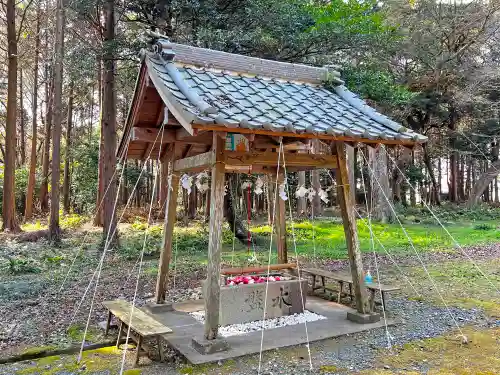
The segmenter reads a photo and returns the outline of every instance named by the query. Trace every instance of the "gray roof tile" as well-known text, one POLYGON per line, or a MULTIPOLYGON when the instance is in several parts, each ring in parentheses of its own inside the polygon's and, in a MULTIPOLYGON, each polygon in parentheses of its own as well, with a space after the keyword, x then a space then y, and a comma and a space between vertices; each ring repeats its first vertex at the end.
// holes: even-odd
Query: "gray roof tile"
POLYGON ((405 129, 400 125, 374 110, 343 86, 339 86, 334 92, 327 90, 322 86, 260 77, 252 77, 232 72, 178 65, 171 61, 164 61, 153 53, 147 53, 146 62, 150 73, 161 79, 152 81, 164 83, 164 87, 156 88, 160 90, 168 90, 194 121, 203 124, 213 123, 230 127, 260 128, 301 132, 324 133, 374 139, 400 139, 425 141, 426 137, 405 129), (214 113, 207 114, 207 106, 214 113), (180 78, 185 83, 178 86, 180 78), (190 102, 194 96, 196 103, 190 102), (190 92, 197 94, 193 96, 190 92))

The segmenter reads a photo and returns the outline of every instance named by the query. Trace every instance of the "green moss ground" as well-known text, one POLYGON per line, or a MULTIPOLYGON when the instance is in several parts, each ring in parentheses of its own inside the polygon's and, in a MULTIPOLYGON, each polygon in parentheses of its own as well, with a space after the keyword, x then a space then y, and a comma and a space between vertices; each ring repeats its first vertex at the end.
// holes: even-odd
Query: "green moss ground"
POLYGON ((391 353, 387 351, 382 352, 379 357, 379 366, 390 368, 382 370, 368 370, 359 374, 368 375, 418 374, 422 372, 414 371, 406 372, 402 370, 417 367, 423 364, 430 368, 426 375, 500 375, 500 328, 490 329, 478 331, 472 328, 467 328, 463 330, 468 339, 468 344, 462 344, 458 331, 447 335, 425 340, 417 341, 407 344, 391 353))

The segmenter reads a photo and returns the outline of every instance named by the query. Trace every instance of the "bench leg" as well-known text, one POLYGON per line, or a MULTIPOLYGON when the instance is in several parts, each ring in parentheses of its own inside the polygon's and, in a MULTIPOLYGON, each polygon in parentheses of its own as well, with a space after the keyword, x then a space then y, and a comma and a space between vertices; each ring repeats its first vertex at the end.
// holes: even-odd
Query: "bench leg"
POLYGON ((385 292, 382 291, 381 294, 382 302, 382 306, 384 310, 385 311, 386 311, 385 296, 385 292))
POLYGON ((140 354, 142 345, 143 337, 139 335, 137 345, 135 358, 134 362, 134 366, 137 366, 139 363, 140 354))
POLYGON ((116 343, 116 347, 119 348, 119 346, 123 330, 123 322, 120 321, 119 329, 118 334, 117 342, 116 343))
POLYGON ((343 287, 343 282, 339 281, 339 289, 338 293, 337 302, 338 303, 340 304, 341 300, 341 296, 343 287))
POLYGON ((157 338, 158 354, 161 362, 162 360, 163 362, 163 353, 161 343, 162 345, 161 336, 158 335, 157 338))
POLYGON ((374 289, 370 289, 370 311, 373 312, 375 311, 375 291, 374 289))
POLYGON ((354 301, 353 300, 352 285, 352 283, 349 283, 349 292, 350 302, 354 301))
POLYGON ((312 290, 313 294, 314 294, 316 283, 316 275, 312 275, 312 290))
POLYGON ((110 310, 108 313, 108 314, 106 326, 105 330, 105 334, 103 335, 107 336, 109 332, 110 325, 112 317, 112 314, 110 310))
POLYGON ((323 289, 323 293, 326 293, 325 278, 324 276, 321 276, 322 283, 323 289))

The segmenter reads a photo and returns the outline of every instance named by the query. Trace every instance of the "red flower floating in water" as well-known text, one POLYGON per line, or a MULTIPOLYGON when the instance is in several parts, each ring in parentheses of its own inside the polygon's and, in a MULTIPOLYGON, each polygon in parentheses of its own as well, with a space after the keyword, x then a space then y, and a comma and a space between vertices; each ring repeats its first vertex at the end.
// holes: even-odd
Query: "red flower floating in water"
POLYGON ((267 281, 272 282, 277 281, 281 281, 283 277, 277 276, 271 276, 267 277, 259 276, 238 276, 234 277, 229 277, 226 282, 226 285, 231 286, 243 284, 266 283, 267 281))

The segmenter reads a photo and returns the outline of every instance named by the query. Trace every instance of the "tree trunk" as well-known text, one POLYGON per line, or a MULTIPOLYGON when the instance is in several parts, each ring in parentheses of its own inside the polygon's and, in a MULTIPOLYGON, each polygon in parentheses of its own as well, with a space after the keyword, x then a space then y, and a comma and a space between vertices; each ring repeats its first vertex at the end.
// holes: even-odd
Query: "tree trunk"
POLYGON ((500 203, 499 191, 498 180, 498 175, 494 180, 494 187, 495 199, 495 203, 500 203))
POLYGON ((191 192, 188 199, 188 218, 192 220, 196 218, 197 204, 197 190, 196 185, 192 184, 194 185, 191 188, 191 192))
POLYGON ((2 230, 16 232, 20 230, 15 211, 15 165, 16 131, 17 99, 17 40, 15 18, 15 0, 6 0, 7 35, 8 47, 8 78, 7 101, 7 117, 6 119, 4 173, 3 196, 3 208, 2 213, 3 223, 2 230))
POLYGON ((384 223, 391 222, 393 221, 394 217, 391 207, 392 202, 390 202, 391 198, 389 187, 389 181, 387 163, 387 152, 384 148, 380 147, 376 149, 369 148, 369 158, 371 166, 370 182, 372 197, 372 216, 374 220, 384 223))
MULTIPOLYGON (((312 203, 312 209, 313 217, 317 217, 322 215, 322 211, 321 200, 319 196, 319 190, 321 189, 320 174, 320 170, 311 170, 311 183, 314 190, 316 194, 314 195, 312 203)), ((319 140, 315 139, 312 141, 313 153, 319 153, 319 140)))
POLYGON ((458 151, 452 151, 450 155, 449 164, 450 171, 449 188, 449 198, 450 202, 459 202, 458 191, 458 151))
POLYGON ((465 180, 464 176, 465 168, 465 157, 463 156, 459 156, 459 166, 458 187, 458 195, 459 199, 461 202, 465 201, 465 180))
MULTIPOLYGON (((129 197, 128 186, 128 182, 126 177, 124 177, 124 179, 122 182, 122 204, 125 205, 128 201, 129 197)), ((127 176, 127 170, 128 166, 126 158, 123 162, 123 166, 124 170, 123 175, 126 176, 127 176)), ((165 181, 162 182, 165 183, 165 181)), ((163 204, 162 207, 163 209, 163 204)))
MULTIPOLYGON (((492 143, 492 161, 494 162, 498 160, 500 155, 500 142, 496 139, 494 139, 492 143)), ((493 189, 495 197, 495 202, 498 203, 500 202, 499 192, 498 183, 498 177, 494 177, 494 184, 493 189)))
MULTIPOLYGON (((250 232, 250 238, 249 236, 249 231, 245 227, 241 219, 237 216, 236 211, 234 205, 234 199, 233 194, 227 193, 224 197, 224 216, 229 225, 230 229, 233 233, 236 238, 243 244, 248 245, 248 237, 254 241, 253 237, 250 232)), ((229 189, 235 190, 234 187, 236 184, 236 174, 228 175, 227 176, 229 180, 229 189)))
POLYGON ((52 242, 60 242, 60 229, 59 218, 60 196, 60 165, 61 155, 60 148, 62 121, 63 116, 62 111, 62 97, 63 75, 64 43, 64 9, 63 0, 57 0, 56 17, 54 73, 54 120, 52 136, 53 140, 52 161, 50 219, 49 226, 49 235, 52 242))
MULTIPOLYGON (((141 202, 140 197, 141 199, 140 192, 140 183, 135 190, 135 203, 136 207, 140 207, 141 202)), ((140 170, 139 169, 141 166, 139 161, 137 160, 135 160, 135 164, 136 170, 140 170)))
POLYGON ((31 143, 30 166, 28 178, 26 197, 25 218, 26 221, 32 219, 33 209, 33 198, 36 179, 37 149, 37 137, 38 133, 37 124, 37 112, 38 90, 38 74, 39 56, 40 40, 39 36, 40 32, 40 3, 37 3, 37 9, 35 43, 34 59, 33 80, 32 109, 32 138, 31 143))
MULTIPOLYGON (((410 196, 410 205, 413 207, 417 206, 416 205, 416 196, 417 184, 415 181, 413 188, 411 186, 409 190, 410 196)), ((415 153, 412 149, 411 156, 411 164, 413 168, 415 165, 415 153)))
POLYGON ((471 178, 472 180, 472 158, 469 154, 467 157, 467 170, 466 175, 467 173, 465 187, 466 191, 465 194, 467 198, 467 200, 470 196, 472 183, 471 178))
POLYGON ((116 166, 116 98, 115 83, 116 65, 113 48, 115 41, 115 7, 114 0, 106 0, 104 4, 105 25, 104 32, 104 47, 106 51, 104 55, 103 90, 102 125, 102 129, 104 145, 103 160, 103 184, 106 189, 109 189, 107 193, 103 198, 103 238, 105 239, 109 233, 108 247, 115 245, 117 240, 116 230, 116 218, 114 214, 114 203, 116 195, 116 186, 114 178, 114 174, 116 166))
MULTIPOLYGON (((488 182, 488 184, 483 193, 483 198, 484 202, 489 202, 489 188, 490 182, 488 182)), ((481 170, 483 174, 488 170, 488 162, 489 161, 485 160, 481 163, 482 165, 482 166, 481 170)))
POLYGON ((210 186, 209 188, 206 192, 205 205, 205 214, 204 221, 207 222, 209 221, 210 213, 211 195, 210 186))
POLYGON ((273 216, 272 218, 273 213, 272 213, 274 205, 274 198, 273 200, 275 186, 274 186, 269 175, 265 175, 266 181, 267 190, 266 188, 267 213, 267 218, 268 224, 270 227, 273 223, 273 216))
MULTIPOLYGON (((101 122, 100 140, 99 144, 98 177, 98 188, 97 193, 96 208, 94 220, 94 226, 103 226, 103 207, 102 201, 104 192, 103 173, 103 166, 104 144, 102 124, 101 122)), ((101 112, 102 117, 103 102, 102 87, 102 65, 101 60, 97 60, 97 69, 98 91, 98 95, 99 105, 101 112)), ((140 194, 137 190, 135 194, 140 194)))
POLYGON ((489 186, 491 181, 499 175, 500 167, 500 160, 497 160, 493 163, 492 163, 488 170, 481 174, 478 179, 474 184, 472 188, 471 194, 467 203, 470 208, 477 203, 485 191, 489 186))
POLYGON ((69 85, 68 108, 67 116, 66 139, 65 159, 64 168, 63 198, 63 209, 65 214, 68 214, 70 209, 70 179, 71 143, 72 120, 73 116, 73 88, 74 84, 72 80, 69 85))
POLYGON ((427 146, 428 145, 424 144, 422 145, 423 151, 423 155, 424 163, 426 166, 432 185, 432 191, 431 193, 432 199, 431 199, 436 205, 440 205, 440 199, 439 190, 440 190, 436 181, 432 164, 430 157, 427 150, 427 146))
POLYGON ((48 209, 48 180, 50 160, 50 148, 52 125, 52 116, 53 112, 52 108, 53 94, 53 78, 49 67, 46 68, 46 103, 45 126, 45 131, 42 164, 42 179, 40 189, 40 198, 41 210, 45 213, 48 209))
POLYGON ((26 149, 25 126, 25 116, 23 96, 24 95, 23 90, 23 71, 21 68, 19 71, 19 91, 20 89, 19 98, 19 113, 20 117, 19 121, 20 125, 20 162, 21 166, 24 166, 26 162, 26 149))
POLYGON ((438 159, 438 182, 437 180, 438 186, 437 193, 439 197, 441 197, 442 189, 442 159, 440 156, 438 159))
MULTIPOLYGON (((297 216, 303 216, 306 214, 307 208, 306 198, 304 197, 298 197, 297 200, 297 216)), ((306 172, 304 171, 299 171, 298 174, 298 183, 299 187, 304 186, 305 188, 306 180, 306 172)))

